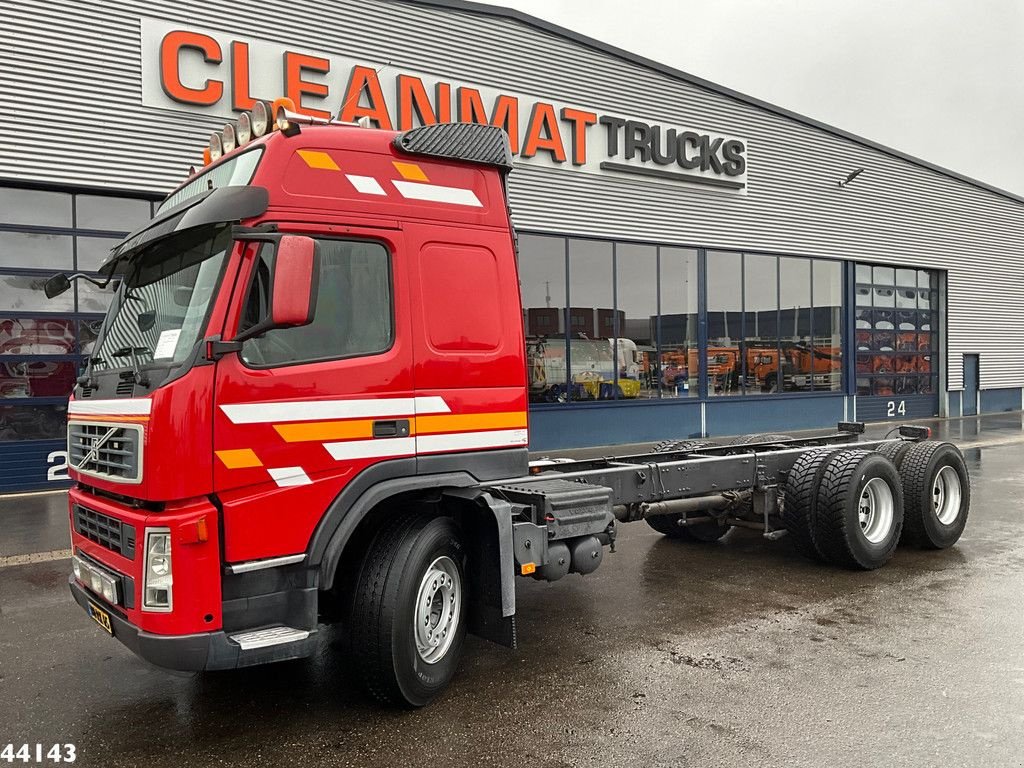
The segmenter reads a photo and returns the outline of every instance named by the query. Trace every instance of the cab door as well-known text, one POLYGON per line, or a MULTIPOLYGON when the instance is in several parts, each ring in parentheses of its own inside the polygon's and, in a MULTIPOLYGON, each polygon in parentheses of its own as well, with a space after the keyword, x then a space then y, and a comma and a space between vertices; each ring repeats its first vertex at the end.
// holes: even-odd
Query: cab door
MULTIPOLYGON (((273 330, 243 343, 240 351, 228 353, 217 362, 214 415, 214 486, 223 504, 225 555, 230 563, 304 552, 315 528, 328 506, 353 479, 385 462, 398 474, 415 474, 415 442, 410 430, 415 412, 409 315, 409 286, 401 256, 402 235, 399 230, 344 227, 342 232, 314 233, 320 261, 314 322, 307 326, 273 330)), ((256 241, 247 246, 225 339, 267 317, 275 243, 256 241)))

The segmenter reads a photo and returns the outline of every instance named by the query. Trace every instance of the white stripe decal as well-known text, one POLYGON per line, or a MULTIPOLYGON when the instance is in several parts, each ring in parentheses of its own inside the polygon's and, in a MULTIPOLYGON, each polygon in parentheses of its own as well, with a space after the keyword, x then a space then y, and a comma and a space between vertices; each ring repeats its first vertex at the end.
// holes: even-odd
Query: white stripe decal
POLYGON ((526 446, 528 442, 528 432, 525 428, 524 429, 502 430, 417 436, 416 441, 418 453, 428 453, 475 449, 517 446, 526 446))
POLYGON ((386 195, 385 191, 375 178, 371 177, 356 175, 346 175, 346 177, 353 185, 358 192, 366 194, 379 195, 386 195))
POLYGON ((392 438, 348 441, 331 443, 324 443, 325 448, 336 461, 346 460, 414 455, 416 450, 416 438, 408 437, 406 438, 392 438))
POLYGON ((220 405, 221 409, 233 424, 248 424, 359 418, 380 418, 419 414, 450 413, 450 408, 441 396, 425 396, 410 398, 397 398, 249 403, 220 405))
POLYGON ((280 468, 268 468, 268 472, 279 487, 310 485, 312 481, 301 467, 282 467, 280 468))
POLYGON ((74 400, 68 403, 68 415, 115 415, 136 416, 147 415, 151 413, 152 400, 148 398, 136 398, 134 399, 118 399, 87 401, 74 400))
POLYGON ((395 180, 393 184, 403 197, 410 199, 447 203, 477 207, 482 207, 481 202, 472 190, 447 186, 395 180))

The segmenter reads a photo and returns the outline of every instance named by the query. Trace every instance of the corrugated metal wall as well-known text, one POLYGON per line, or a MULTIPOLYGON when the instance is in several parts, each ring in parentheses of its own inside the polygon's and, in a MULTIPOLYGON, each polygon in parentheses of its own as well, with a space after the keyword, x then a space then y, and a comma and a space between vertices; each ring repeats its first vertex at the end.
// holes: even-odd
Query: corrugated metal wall
POLYGON ((962 353, 981 353, 982 388, 1020 386, 1024 381, 1024 204, 802 123, 512 20, 397 2, 204 0, 200 2, 59 0, 8 0, 0 10, 0 105, 9 128, 0 135, 0 178, 100 185, 123 189, 164 190, 178 183, 219 120, 141 106, 139 16, 162 18, 379 62, 590 107, 747 138, 749 191, 746 196, 636 178, 615 178, 533 167, 517 170, 511 184, 516 223, 523 228, 717 247, 730 247, 941 268, 949 271, 949 387, 960 388, 962 353), (836 183, 858 166, 868 171, 843 190, 836 183))

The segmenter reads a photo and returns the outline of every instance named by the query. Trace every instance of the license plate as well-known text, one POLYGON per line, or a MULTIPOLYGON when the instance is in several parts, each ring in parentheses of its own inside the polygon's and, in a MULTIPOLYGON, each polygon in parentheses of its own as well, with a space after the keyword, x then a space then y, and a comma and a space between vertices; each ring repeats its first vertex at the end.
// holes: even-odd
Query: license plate
POLYGON ((90 602, 88 605, 88 613, 91 618, 109 634, 113 635, 112 626, 110 616, 107 612, 90 602))

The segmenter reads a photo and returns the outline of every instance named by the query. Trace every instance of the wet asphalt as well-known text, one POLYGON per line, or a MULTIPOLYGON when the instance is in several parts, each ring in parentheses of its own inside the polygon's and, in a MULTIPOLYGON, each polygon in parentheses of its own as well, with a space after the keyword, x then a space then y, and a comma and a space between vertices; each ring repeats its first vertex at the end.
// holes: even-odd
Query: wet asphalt
MULTIPOLYGON (((1024 518, 1023 442, 966 450, 974 494, 970 520, 960 544, 940 553, 901 548, 887 567, 869 574, 836 570, 802 560, 785 539, 770 543, 753 531, 735 530, 720 543, 696 546, 665 539, 641 523, 622 525, 617 551, 590 577, 570 576, 555 585, 519 580, 519 649, 513 652, 470 637, 457 680, 441 699, 423 711, 393 711, 369 702, 358 689, 336 637, 325 631, 316 659, 225 673, 177 676, 146 665, 92 624, 67 594, 68 560, 0 568, 0 750, 8 743, 75 743, 80 766, 282 765, 383 766, 749 766, 753 765, 1024 766, 1024 549, 1018 527, 1024 518)), ((1007 440, 1021 438, 1019 417, 1004 433, 1007 440)))

